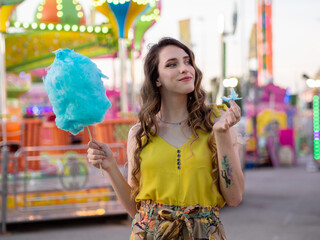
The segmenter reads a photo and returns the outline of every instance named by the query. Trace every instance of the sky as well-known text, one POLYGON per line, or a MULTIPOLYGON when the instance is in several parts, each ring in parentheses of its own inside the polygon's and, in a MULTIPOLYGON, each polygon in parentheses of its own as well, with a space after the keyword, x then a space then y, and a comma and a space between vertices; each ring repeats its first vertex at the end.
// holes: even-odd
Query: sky
MULTIPOLYGON (((147 44, 156 42, 162 37, 169 36, 179 39, 179 20, 190 19, 191 23, 191 40, 197 63, 204 75, 203 83, 207 89, 210 85, 210 79, 221 76, 220 46, 218 28, 218 16, 223 13, 226 22, 225 31, 232 31, 232 13, 236 3, 238 11, 238 25, 235 34, 226 38, 227 50, 226 64, 227 72, 227 77, 236 76, 247 76, 249 67, 248 58, 249 39, 252 25, 256 20, 256 0, 162 0, 161 16, 159 21, 147 31, 144 37, 145 43, 142 58, 136 62, 136 70, 135 75, 139 83, 143 78, 142 62, 147 50, 147 44)), ((293 94, 307 88, 304 80, 301 76, 304 72, 313 79, 320 68, 320 33, 319 29, 320 23, 320 0, 273 0, 272 13, 273 35, 273 47, 274 83, 284 88, 289 88, 293 94)), ((17 9, 19 21, 33 21, 34 12, 41 0, 25 0, 17 9)), ((109 60, 99 60, 98 64, 103 71, 111 72, 109 60)), ((87 18, 90 14, 90 0, 78 0, 84 8, 87 18)), ((101 21, 105 18, 101 15, 96 18, 101 21)))

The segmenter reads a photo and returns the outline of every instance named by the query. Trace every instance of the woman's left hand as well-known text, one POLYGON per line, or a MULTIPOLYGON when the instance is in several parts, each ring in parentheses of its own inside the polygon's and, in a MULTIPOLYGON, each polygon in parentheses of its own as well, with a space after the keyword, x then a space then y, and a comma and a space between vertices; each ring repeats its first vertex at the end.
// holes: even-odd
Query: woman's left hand
POLYGON ((213 127, 213 131, 216 132, 225 132, 240 121, 241 117, 241 110, 239 106, 232 100, 230 100, 230 108, 224 113, 222 115, 218 120, 218 121, 214 123, 213 127))

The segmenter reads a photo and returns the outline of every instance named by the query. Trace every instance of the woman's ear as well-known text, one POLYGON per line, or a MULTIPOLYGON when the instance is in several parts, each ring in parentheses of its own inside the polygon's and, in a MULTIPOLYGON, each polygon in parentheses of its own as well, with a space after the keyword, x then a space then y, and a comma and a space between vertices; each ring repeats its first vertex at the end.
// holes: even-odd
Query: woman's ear
POLYGON ((158 87, 162 86, 160 81, 159 80, 158 78, 156 81, 156 86, 158 87))

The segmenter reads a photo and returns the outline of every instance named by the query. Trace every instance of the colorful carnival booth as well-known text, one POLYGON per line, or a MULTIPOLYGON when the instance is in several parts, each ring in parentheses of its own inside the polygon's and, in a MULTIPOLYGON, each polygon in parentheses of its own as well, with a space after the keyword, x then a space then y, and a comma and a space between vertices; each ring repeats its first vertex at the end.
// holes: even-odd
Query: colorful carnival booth
POLYGON ((263 87, 259 88, 258 98, 256 102, 251 101, 247 97, 246 108, 247 123, 246 132, 248 135, 246 149, 247 157, 246 155, 247 167, 262 166, 272 166, 277 167, 281 165, 286 166, 296 165, 294 119, 297 110, 294 101, 287 89, 285 90, 271 83, 263 87))
MULTIPOLYGON (((46 73, 46 69, 54 60, 53 51, 62 48, 69 48, 90 58, 113 59, 119 58, 121 62, 129 60, 133 66, 135 58, 140 56, 144 33, 160 18, 160 0, 140 1, 135 0, 115 1, 88 1, 89 6, 82 6, 75 0, 42 0, 37 8, 34 21, 26 23, 17 21, 12 13, 16 7, 27 7, 27 1, 0 1, 1 31, 5 48, 0 50, 5 60, 1 67, 6 67, 6 74, 1 74, 2 102, 0 138, 2 145, 9 147, 8 159, 1 157, 2 179, 6 179, 6 188, 2 193, 1 198, 6 207, 6 217, 2 217, 2 222, 13 222, 125 213, 124 209, 116 197, 107 176, 102 177, 100 171, 87 164, 86 153, 89 134, 83 131, 74 136, 57 128, 54 121, 55 117, 49 100, 42 83, 42 78, 46 73), (95 9, 106 16, 103 24, 87 24, 85 13, 82 7, 91 7, 91 14, 94 15, 95 9), (133 33, 132 37, 128 36, 129 28, 133 33)), ((129 129, 137 121, 133 114, 128 114, 129 109, 135 109, 135 105, 130 106, 129 99, 122 98, 132 91, 127 86, 128 81, 134 86, 134 73, 131 79, 121 76, 121 89, 107 89, 106 93, 113 106, 103 122, 90 127, 93 137, 99 141, 109 143, 116 156, 122 174, 127 175, 126 154, 126 140, 129 129)))

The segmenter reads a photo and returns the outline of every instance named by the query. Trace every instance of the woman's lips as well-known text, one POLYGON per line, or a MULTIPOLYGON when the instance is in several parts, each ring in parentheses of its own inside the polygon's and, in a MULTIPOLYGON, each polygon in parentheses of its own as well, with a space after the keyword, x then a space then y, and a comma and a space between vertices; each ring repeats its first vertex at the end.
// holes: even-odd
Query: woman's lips
POLYGON ((179 80, 180 81, 188 81, 192 80, 192 77, 190 76, 186 76, 188 77, 184 77, 179 80))

